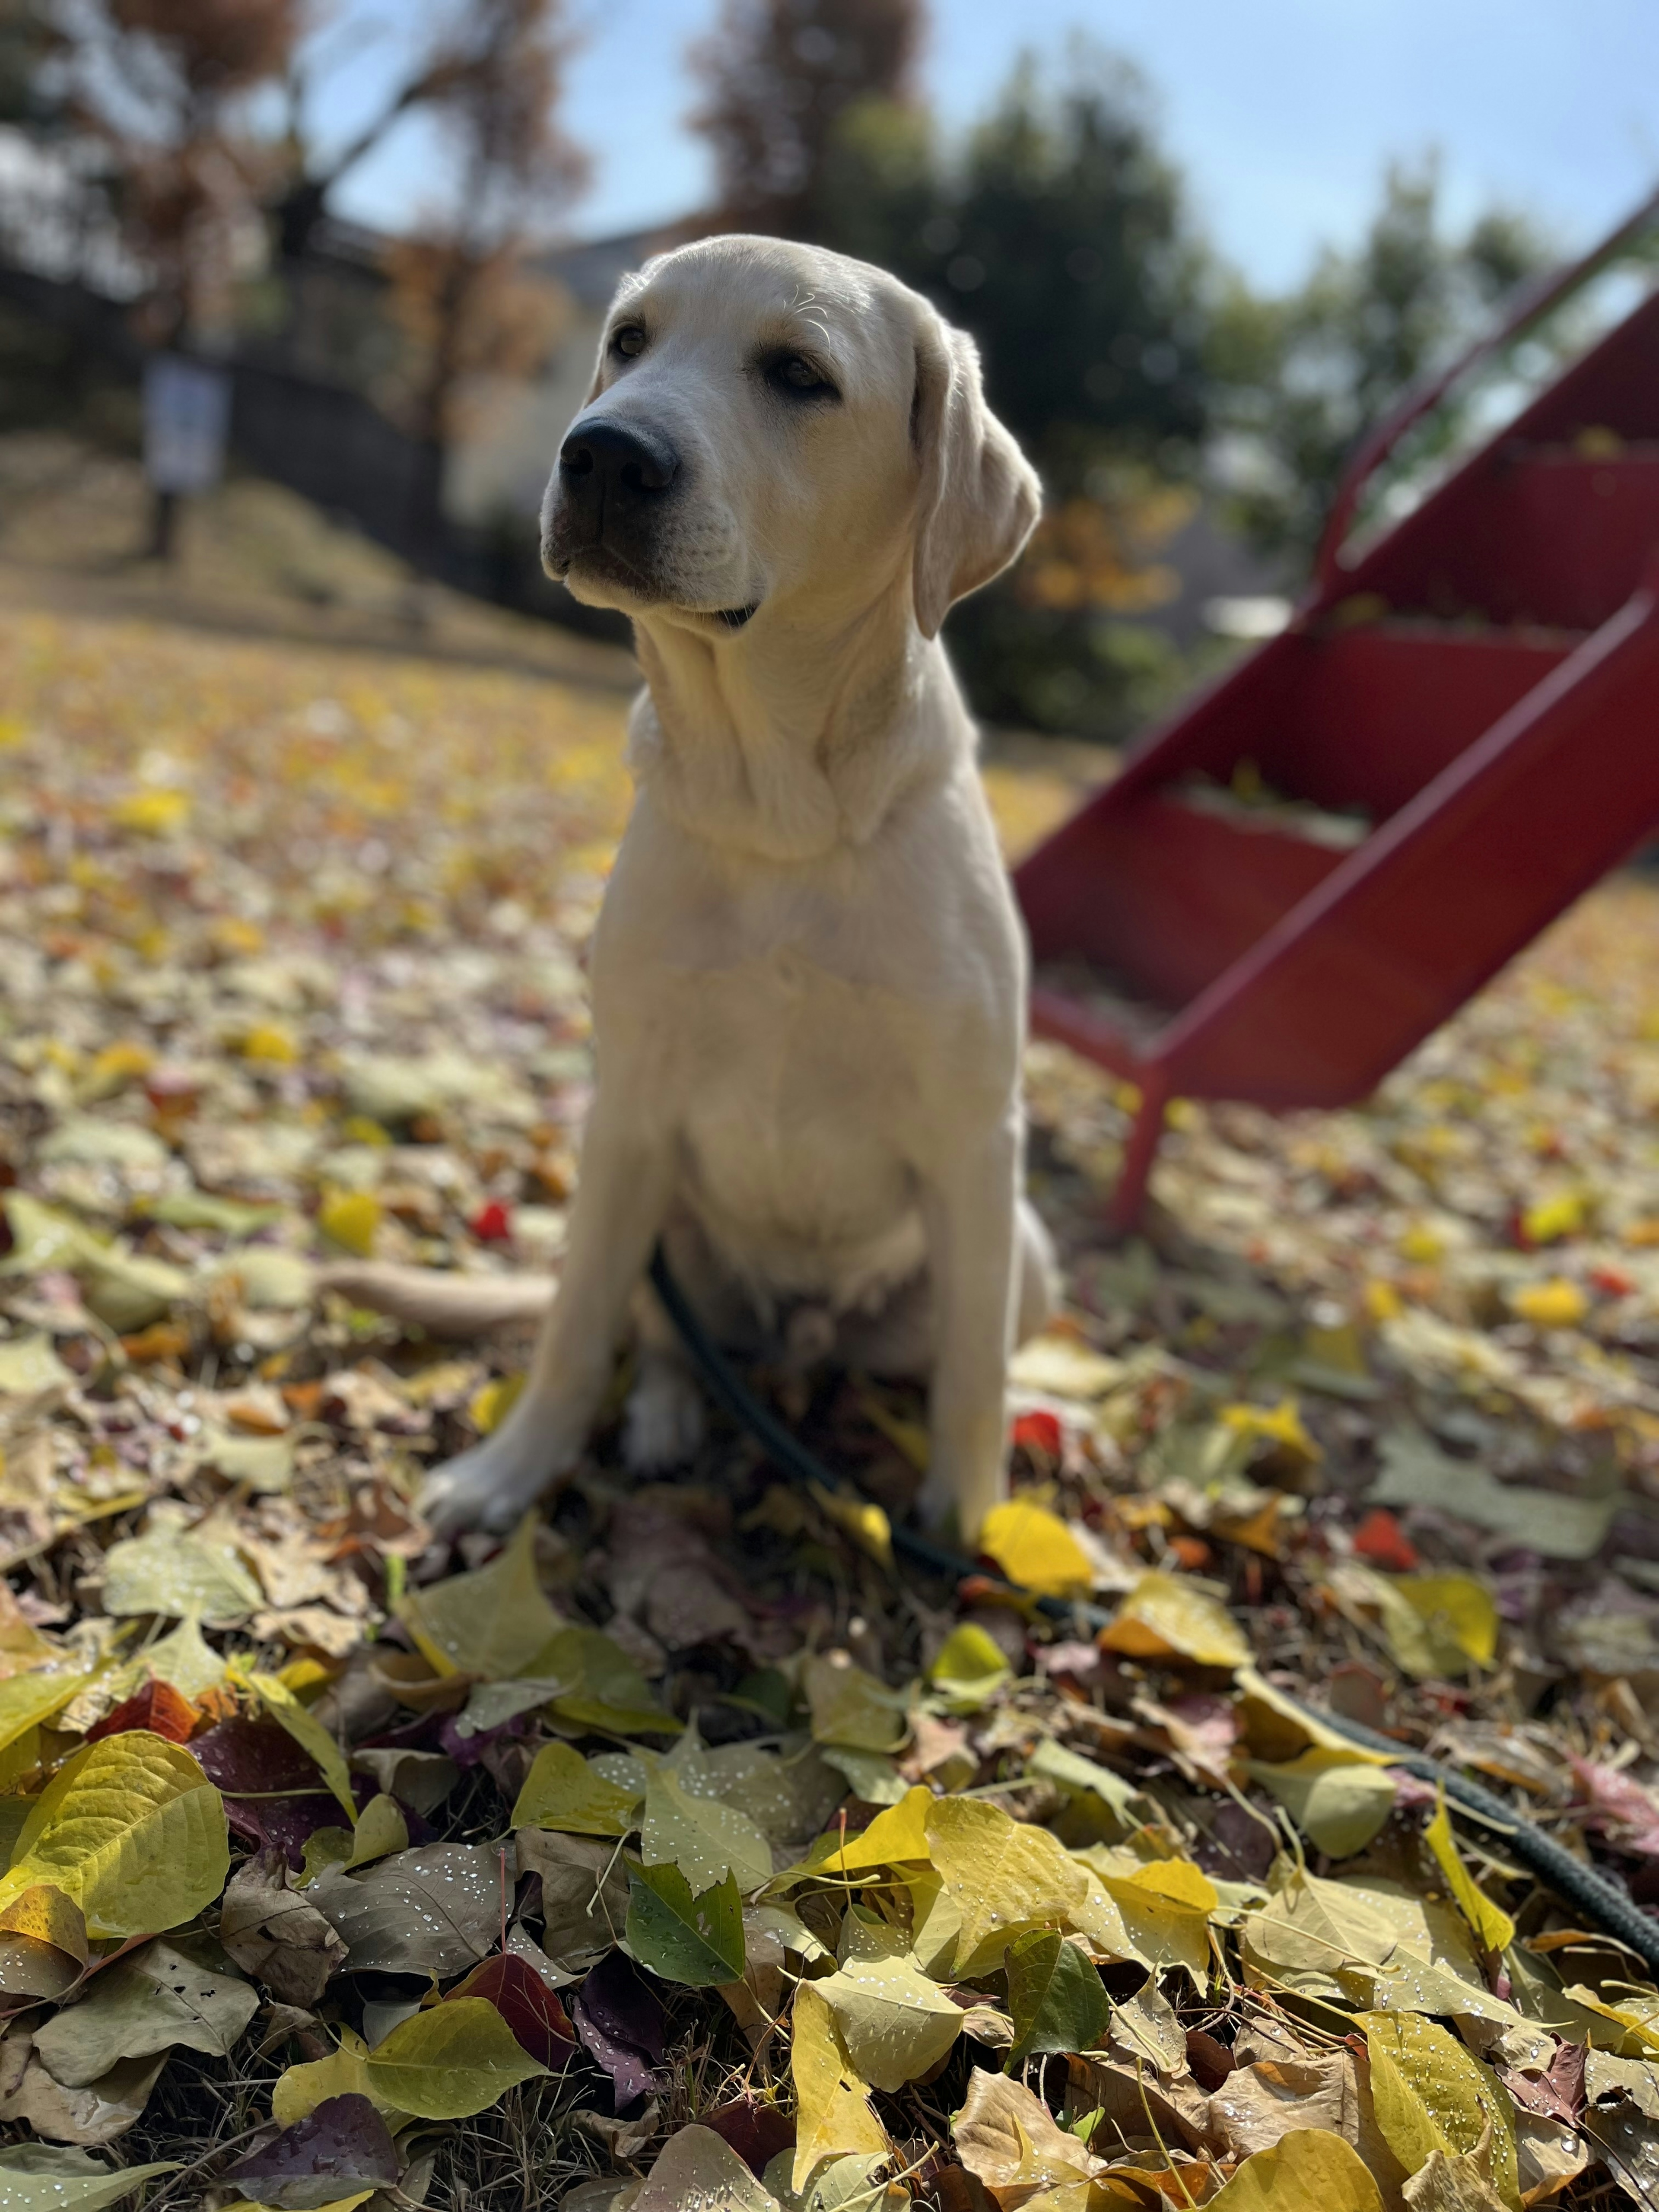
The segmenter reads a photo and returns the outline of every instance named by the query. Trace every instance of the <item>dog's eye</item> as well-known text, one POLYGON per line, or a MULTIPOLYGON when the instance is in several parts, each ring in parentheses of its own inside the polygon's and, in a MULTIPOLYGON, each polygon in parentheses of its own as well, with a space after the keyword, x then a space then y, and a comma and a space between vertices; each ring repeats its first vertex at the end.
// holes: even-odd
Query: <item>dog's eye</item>
POLYGON ((801 395, 820 399, 835 399, 840 397, 835 386, 811 362, 799 355, 785 353, 777 356, 765 364, 767 375, 775 386, 792 396, 801 395))
POLYGON ((639 325, 623 325, 614 332, 611 343, 613 352, 624 358, 635 358, 643 352, 647 344, 647 333, 639 325))

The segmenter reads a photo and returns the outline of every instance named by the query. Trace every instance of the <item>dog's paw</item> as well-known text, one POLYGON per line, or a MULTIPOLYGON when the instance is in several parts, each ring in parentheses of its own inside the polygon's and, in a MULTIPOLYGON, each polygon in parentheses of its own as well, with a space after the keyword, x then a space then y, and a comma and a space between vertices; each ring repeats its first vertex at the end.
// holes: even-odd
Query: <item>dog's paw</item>
POLYGON ((440 1538, 476 1529, 501 1533, 510 1532, 551 1480, 556 1471, 547 1464, 530 1465, 516 1453, 501 1452, 487 1441, 439 1468, 428 1477, 417 1496, 416 1507, 440 1538))
POLYGON ((678 1361, 655 1358, 644 1360, 625 1409, 622 1455, 629 1472, 641 1475, 659 1474, 683 1465, 695 1457, 706 1434, 706 1407, 697 1385, 678 1361))

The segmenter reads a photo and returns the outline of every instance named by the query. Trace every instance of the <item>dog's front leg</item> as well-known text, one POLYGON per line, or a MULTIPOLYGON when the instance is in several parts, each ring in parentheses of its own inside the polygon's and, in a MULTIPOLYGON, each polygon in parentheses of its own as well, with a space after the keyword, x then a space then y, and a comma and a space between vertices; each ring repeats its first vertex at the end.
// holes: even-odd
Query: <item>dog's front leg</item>
POLYGON ((476 1447, 434 1472, 422 1492, 421 1508, 441 1534, 468 1528, 511 1528, 546 1486, 574 1466, 606 1388, 627 1307, 668 1212, 673 1175, 672 1142, 661 1133, 641 1130, 623 1113, 608 1113, 603 1090, 595 1096, 585 1138, 567 1254, 555 1301, 542 1330, 525 1388, 501 1428, 476 1447))
POLYGON ((1016 1222, 1021 1151, 1018 1129, 1005 1127, 977 1140, 954 1143, 923 1172, 922 1207, 928 1245, 928 1269, 936 1315, 936 1353, 930 1394, 928 1469, 918 1504, 925 1522, 940 1523, 955 1510, 963 1539, 970 1540, 988 1510, 1006 1495, 1005 1389, 1006 1368, 1013 1337, 1017 1288, 1016 1222))

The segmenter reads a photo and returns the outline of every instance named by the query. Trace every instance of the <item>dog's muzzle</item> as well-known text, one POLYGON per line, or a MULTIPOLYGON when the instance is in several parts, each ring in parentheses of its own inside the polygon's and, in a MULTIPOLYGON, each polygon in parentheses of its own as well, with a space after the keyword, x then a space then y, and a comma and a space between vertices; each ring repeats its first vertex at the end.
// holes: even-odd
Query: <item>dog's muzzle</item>
POLYGON ((642 575, 649 573, 663 508, 680 474, 680 456, 671 441, 648 425, 627 426, 602 417, 574 424, 559 453, 545 550, 549 565, 561 571, 584 551, 600 548, 642 575))

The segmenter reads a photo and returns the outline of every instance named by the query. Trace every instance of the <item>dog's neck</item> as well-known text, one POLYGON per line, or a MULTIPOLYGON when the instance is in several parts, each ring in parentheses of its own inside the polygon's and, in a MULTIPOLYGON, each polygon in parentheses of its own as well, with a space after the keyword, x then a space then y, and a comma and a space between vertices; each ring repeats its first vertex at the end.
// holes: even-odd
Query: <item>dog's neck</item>
POLYGON ((661 618, 635 617, 637 650, 647 685, 630 724, 629 763, 639 783, 686 831, 712 842, 775 861, 806 861, 871 839, 900 799, 920 782, 944 774, 969 740, 968 724, 940 647, 922 639, 902 593, 884 593, 836 629, 789 624, 781 611, 760 628, 715 641, 661 618))

